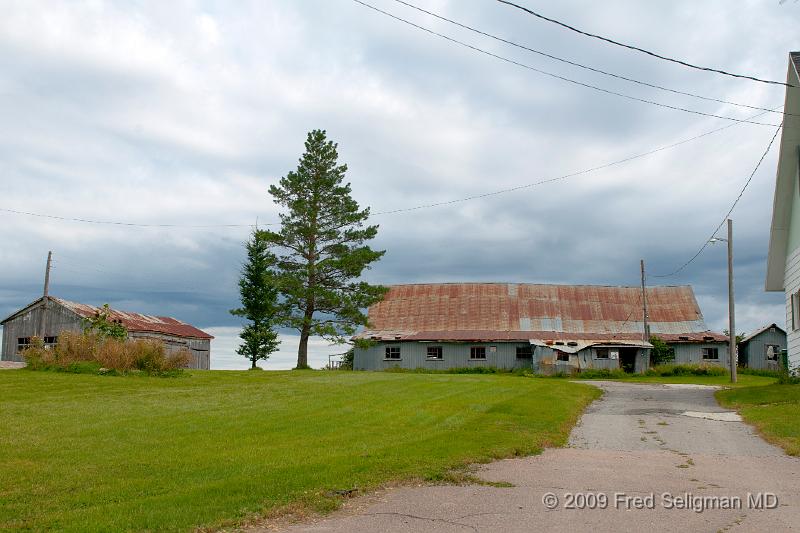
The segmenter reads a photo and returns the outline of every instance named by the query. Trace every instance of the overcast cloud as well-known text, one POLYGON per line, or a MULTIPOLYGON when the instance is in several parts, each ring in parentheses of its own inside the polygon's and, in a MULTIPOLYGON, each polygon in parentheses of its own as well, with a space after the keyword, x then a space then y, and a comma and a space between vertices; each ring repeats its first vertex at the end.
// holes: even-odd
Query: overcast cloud
MULTIPOLYGON (((338 145, 356 200, 378 212, 466 197, 556 177, 668 145, 726 125, 730 122, 647 105, 552 79, 454 45, 345 0, 231 2, 29 2, 4 2, 0 26, 0 208, 88 219, 157 224, 264 224, 278 220, 266 188, 295 167, 308 130, 322 127, 338 145)), ((624 164, 537 187, 447 206, 373 217, 381 227, 374 246, 388 251, 366 278, 381 283, 476 281, 637 285, 641 257, 651 274, 669 273, 691 257, 726 213, 776 129, 741 123, 707 137, 624 164)), ((238 304, 236 281, 249 228, 133 228, 44 219, 0 211, 0 315, 6 316, 39 296, 47 250, 55 251, 51 293, 67 299, 181 318, 213 333, 212 367, 246 367, 247 361, 234 353, 238 320, 227 312, 238 304)), ((671 2, 529 2, 530 6, 579 27, 698 64, 784 81, 789 50, 797 49, 798 3, 682 0, 671 2)), ((641 80, 720 99, 772 108, 783 104, 783 88, 694 71, 582 37, 489 0, 420 1, 427 9, 528 46, 641 80)), ((768 322, 784 323, 783 295, 763 290, 777 151, 777 142, 734 212, 738 327, 746 331, 768 322)), ((543 70, 635 96, 713 114, 744 118, 756 111, 666 93, 580 70, 480 37, 388 0, 374 0, 375 5, 435 30, 543 70)), ((648 280, 652 284, 692 284, 710 328, 721 330, 727 322, 726 248, 713 245, 677 277, 648 280)), ((286 332, 284 346, 266 368, 290 368, 297 340, 286 332)), ((317 340, 311 348, 314 367, 342 349, 317 340)), ((767 113, 756 120, 777 124, 782 116, 767 113)))

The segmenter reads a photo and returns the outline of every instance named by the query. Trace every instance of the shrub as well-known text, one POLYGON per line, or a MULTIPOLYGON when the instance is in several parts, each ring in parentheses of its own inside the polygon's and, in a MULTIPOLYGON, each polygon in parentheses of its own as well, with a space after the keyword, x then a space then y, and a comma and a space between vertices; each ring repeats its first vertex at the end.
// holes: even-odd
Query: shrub
POLYGON ((45 370, 50 369, 75 373, 123 374, 131 372, 143 372, 153 375, 174 375, 187 366, 191 360, 191 353, 185 348, 168 354, 164 344, 154 339, 123 340, 115 337, 88 331, 82 334, 63 331, 54 349, 46 349, 40 339, 33 338, 30 346, 22 354, 31 370, 45 370))
POLYGON ((622 379, 629 375, 621 369, 611 369, 606 368, 602 369, 587 369, 580 371, 577 375, 573 376, 582 379, 622 379))
POLYGON ((768 377, 781 378, 779 377, 785 373, 777 370, 758 369, 754 369, 746 367, 741 367, 736 371, 740 374, 745 375, 752 375, 757 376, 768 377))
POLYGON ((649 369, 644 374, 648 376, 659 376, 663 377, 678 376, 688 376, 692 375, 699 376, 725 376, 728 372, 726 369, 718 365, 702 364, 668 364, 664 365, 659 365, 649 369))

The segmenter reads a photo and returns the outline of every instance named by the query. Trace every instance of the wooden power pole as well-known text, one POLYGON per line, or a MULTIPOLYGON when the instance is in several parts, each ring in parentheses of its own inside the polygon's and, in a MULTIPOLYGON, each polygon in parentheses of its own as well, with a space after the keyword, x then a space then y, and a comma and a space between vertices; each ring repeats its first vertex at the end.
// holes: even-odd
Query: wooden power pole
POLYGON ((50 281, 50 274, 52 263, 52 251, 49 251, 48 254, 45 273, 45 278, 44 282, 42 311, 40 322, 40 337, 43 341, 46 334, 46 316, 48 308, 49 287, 50 281))
POLYGON ((727 222, 728 270, 729 313, 729 355, 730 377, 731 383, 737 383, 737 347, 735 331, 735 316, 734 293, 733 262, 733 237, 732 220, 728 218, 727 222))
POLYGON ((649 341, 649 330, 648 321, 647 302, 646 293, 644 260, 640 260, 641 274, 642 297, 643 313, 643 335, 642 339, 644 343, 649 341))

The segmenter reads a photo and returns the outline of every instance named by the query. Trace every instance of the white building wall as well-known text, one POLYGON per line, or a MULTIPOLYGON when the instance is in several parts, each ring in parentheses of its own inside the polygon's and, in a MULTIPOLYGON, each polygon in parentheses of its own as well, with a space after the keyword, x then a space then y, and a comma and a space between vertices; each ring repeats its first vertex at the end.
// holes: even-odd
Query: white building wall
MULTIPOLYGON (((789 254, 787 259, 784 282, 785 295, 786 299, 786 318, 787 346, 790 368, 796 368, 800 367, 800 330, 792 331, 792 322, 791 295, 800 291, 800 247, 789 254)), ((796 317, 796 321, 800 324, 800 317, 796 317)))

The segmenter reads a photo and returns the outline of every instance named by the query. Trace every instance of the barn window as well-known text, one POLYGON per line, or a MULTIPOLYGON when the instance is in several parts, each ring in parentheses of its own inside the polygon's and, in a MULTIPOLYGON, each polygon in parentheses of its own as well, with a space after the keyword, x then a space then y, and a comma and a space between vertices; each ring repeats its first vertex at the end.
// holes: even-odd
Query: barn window
POLYGON ((46 347, 51 347, 55 346, 58 342, 58 337, 56 336, 45 336, 44 339, 44 343, 46 347))
POLYGON ((427 349, 427 359, 443 359, 443 351, 441 346, 428 346, 427 349))
POLYGON ((470 348, 470 359, 479 359, 486 360, 486 348, 483 346, 474 346, 470 348))
POLYGON ((532 348, 530 344, 525 346, 518 346, 516 349, 516 358, 521 359, 532 359, 532 348))
POLYGON ((765 347, 765 356, 766 360, 773 361, 778 361, 779 356, 780 352, 780 345, 766 344, 765 347))
POLYGON ((400 346, 387 346, 385 350, 385 359, 391 359, 398 360, 401 358, 400 353, 400 346))
POLYGON ((718 352, 718 348, 705 347, 701 349, 702 351, 702 359, 707 360, 714 360, 719 359, 718 352))
POLYGON ((31 339, 30 337, 25 337, 23 338, 18 338, 17 343, 17 352, 20 353, 24 350, 30 347, 31 339))
POLYGON ((607 348, 597 348, 596 351, 596 358, 599 359, 608 359, 609 357, 609 349, 607 348))
POLYGON ((556 353, 556 360, 559 361, 563 361, 568 362, 569 360, 569 354, 566 352, 561 351, 557 350, 556 353))

